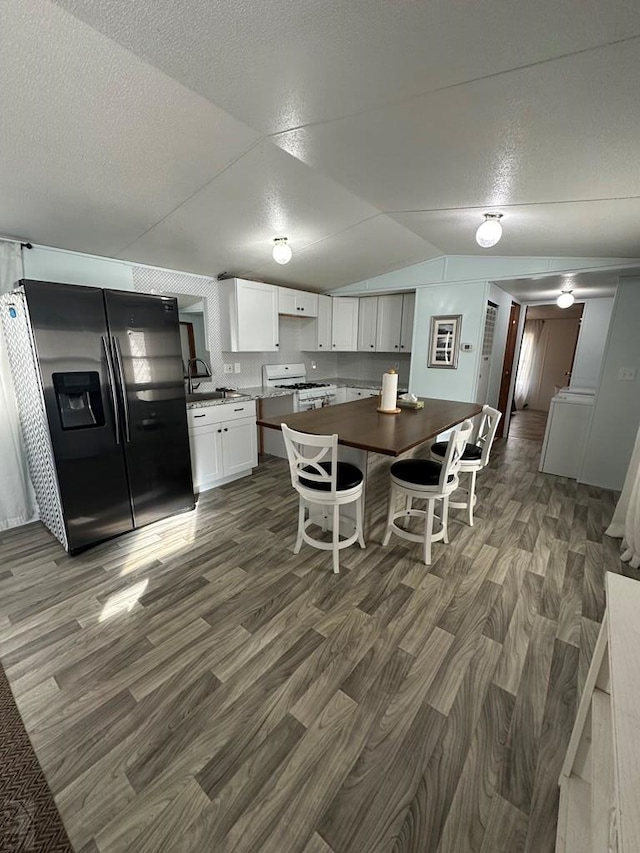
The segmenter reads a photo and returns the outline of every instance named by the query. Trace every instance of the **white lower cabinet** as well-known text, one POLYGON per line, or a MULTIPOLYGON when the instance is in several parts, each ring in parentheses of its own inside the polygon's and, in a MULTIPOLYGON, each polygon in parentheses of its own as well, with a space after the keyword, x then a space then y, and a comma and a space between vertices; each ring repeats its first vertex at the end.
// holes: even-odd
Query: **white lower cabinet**
POLYGON ((194 490, 198 492, 210 487, 210 485, 223 478, 222 467, 222 440, 217 425, 207 425, 189 430, 189 440, 194 490))
POLYGON ((240 477, 248 475, 258 462, 257 447, 256 412, 254 401, 193 409, 188 411, 189 437, 194 489, 200 492, 240 477))
POLYGON ((347 390, 347 399, 349 402, 365 398, 376 397, 379 395, 379 391, 374 389, 357 388, 349 387, 347 390))
POLYGON ((222 426, 222 446, 223 476, 227 477, 247 471, 257 465, 257 435, 255 418, 246 418, 236 421, 225 422, 222 426))

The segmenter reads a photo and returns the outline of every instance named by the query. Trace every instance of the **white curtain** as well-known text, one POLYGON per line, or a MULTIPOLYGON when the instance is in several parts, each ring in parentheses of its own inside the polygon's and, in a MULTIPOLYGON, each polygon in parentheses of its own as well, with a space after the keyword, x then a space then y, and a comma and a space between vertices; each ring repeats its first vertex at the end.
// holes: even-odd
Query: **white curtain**
POLYGON ((621 560, 629 562, 632 568, 640 568, 640 429, 639 429, 622 492, 610 525, 605 532, 608 536, 615 538, 622 538, 621 552, 621 560))
MULTIPOLYGON (((29 479, 25 451, 23 446, 15 398, 4 338, 0 330, 0 530, 26 523, 36 516, 36 507, 34 493, 29 479)), ((20 245, 0 240, 0 293, 8 292, 22 276, 22 261, 20 245)))
POLYGON ((517 372, 515 392, 515 401, 517 409, 522 409, 525 403, 529 404, 533 398, 537 396, 538 387, 543 359, 543 349, 540 345, 544 327, 544 320, 527 320, 524 326, 523 337, 517 372))

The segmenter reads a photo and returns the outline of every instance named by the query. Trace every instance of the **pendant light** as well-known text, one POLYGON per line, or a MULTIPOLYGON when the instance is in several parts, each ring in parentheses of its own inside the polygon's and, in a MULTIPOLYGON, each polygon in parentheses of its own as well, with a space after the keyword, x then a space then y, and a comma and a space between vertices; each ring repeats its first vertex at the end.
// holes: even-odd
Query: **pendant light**
POLYGON ((575 298, 571 290, 563 290, 557 298, 556 302, 557 306, 563 309, 569 308, 574 302, 575 298))
POLYGON ((288 263, 292 257, 292 251, 288 243, 288 237, 279 237, 274 239, 274 244, 272 252, 273 259, 278 263, 283 265, 288 263))
POLYGON ((490 248, 497 244, 501 238, 502 234, 502 227, 500 220, 503 215, 498 213, 484 213, 485 220, 478 228, 476 232, 476 240, 479 246, 483 248, 490 248))

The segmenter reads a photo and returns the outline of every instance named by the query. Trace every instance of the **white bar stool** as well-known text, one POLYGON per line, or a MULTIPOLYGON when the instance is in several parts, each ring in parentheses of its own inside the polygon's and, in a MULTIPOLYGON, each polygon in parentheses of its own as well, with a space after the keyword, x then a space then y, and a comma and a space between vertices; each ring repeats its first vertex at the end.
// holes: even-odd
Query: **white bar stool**
POLYGON ((472 421, 467 420, 452 434, 443 462, 413 458, 400 460, 392 464, 390 469, 391 481, 387 525, 382 545, 387 546, 392 532, 402 538, 417 542, 423 542, 423 555, 425 566, 431 563, 431 542, 442 540, 448 542, 447 524, 449 495, 457 489, 459 484, 458 474, 464 449, 473 429, 472 421), (396 520, 410 517, 424 518, 424 532, 420 534, 410 532, 396 524, 396 520), (434 532, 435 506, 436 500, 442 500, 442 506, 439 531, 434 532), (395 512, 396 497, 399 493, 406 498, 405 510, 395 512), (426 510, 412 508, 413 499, 427 500, 426 510))
MULTIPOLYGON (((475 491, 477 473, 487 466, 499 422, 502 415, 500 411, 489 406, 484 405, 473 434, 463 453, 460 469, 460 473, 469 475, 467 486, 467 499, 463 501, 449 501, 449 507, 460 509, 467 509, 467 519, 469 526, 473 526, 473 511, 477 498, 475 491)), ((447 450, 448 442, 436 442, 430 447, 431 460, 442 462, 447 450)))
POLYGON ((294 431, 282 422, 281 427, 289 461, 292 485, 299 495, 298 530, 294 553, 299 553, 303 541, 315 548, 332 551, 334 573, 339 573, 339 551, 357 542, 365 549, 363 533, 363 491, 364 479, 362 471, 354 464, 338 461, 338 435, 314 435, 294 431), (324 513, 323 530, 326 530, 327 510, 332 509, 332 542, 319 541, 307 533, 308 526, 317 523, 312 517, 306 518, 306 509, 312 505, 322 506, 324 513), (340 540, 340 505, 356 502, 356 519, 355 532, 346 538, 340 540))

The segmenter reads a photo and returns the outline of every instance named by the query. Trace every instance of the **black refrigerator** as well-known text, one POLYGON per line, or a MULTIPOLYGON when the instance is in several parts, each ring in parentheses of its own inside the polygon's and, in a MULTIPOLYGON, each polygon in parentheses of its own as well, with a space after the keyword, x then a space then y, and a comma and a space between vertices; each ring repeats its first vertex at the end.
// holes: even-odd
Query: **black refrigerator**
POLYGON ((2 318, 30 470, 42 520, 72 555, 96 543, 194 507, 177 302, 175 298, 23 279, 16 290, 2 297, 2 318))

